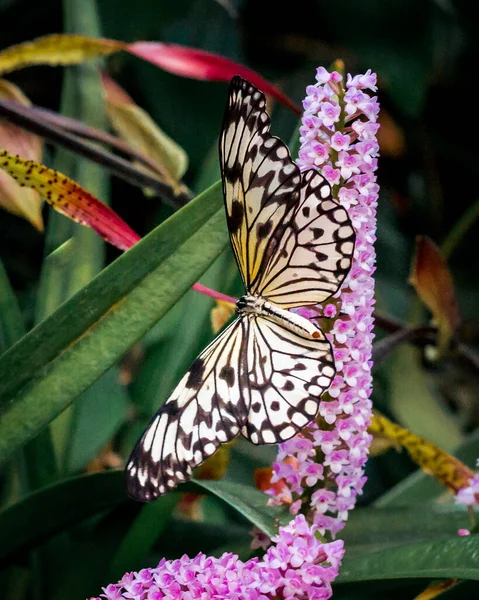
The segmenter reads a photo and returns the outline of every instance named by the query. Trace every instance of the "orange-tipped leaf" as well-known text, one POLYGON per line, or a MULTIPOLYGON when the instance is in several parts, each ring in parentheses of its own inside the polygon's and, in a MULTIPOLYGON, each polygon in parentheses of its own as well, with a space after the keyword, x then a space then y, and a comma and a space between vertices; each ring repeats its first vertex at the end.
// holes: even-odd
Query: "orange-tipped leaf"
POLYGON ((31 160, 27 160, 11 154, 4 150, 0 150, 0 167, 12 177, 21 185, 34 189, 49 203, 58 211, 74 221, 91 228, 103 238, 120 249, 126 250, 136 243, 140 238, 115 212, 70 178, 39 163, 31 160))

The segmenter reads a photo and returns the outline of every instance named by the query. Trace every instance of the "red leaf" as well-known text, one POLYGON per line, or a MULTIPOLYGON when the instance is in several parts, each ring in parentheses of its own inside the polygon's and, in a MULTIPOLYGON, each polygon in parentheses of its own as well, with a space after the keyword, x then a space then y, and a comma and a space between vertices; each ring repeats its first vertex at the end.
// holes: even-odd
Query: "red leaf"
POLYGON ((201 80, 216 81, 230 81, 233 76, 240 75, 267 94, 275 98, 296 113, 301 114, 301 109, 277 87, 264 79, 257 73, 249 68, 224 57, 202 50, 175 44, 169 44, 158 42, 135 42, 127 46, 127 50, 133 54, 171 73, 185 77, 201 80))

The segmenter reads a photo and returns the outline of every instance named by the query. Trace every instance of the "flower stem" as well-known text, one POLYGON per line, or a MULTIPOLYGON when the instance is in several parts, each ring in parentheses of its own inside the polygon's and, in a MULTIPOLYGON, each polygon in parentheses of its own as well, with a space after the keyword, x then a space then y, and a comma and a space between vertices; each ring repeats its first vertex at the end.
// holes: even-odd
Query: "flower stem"
POLYGON ((217 300, 233 304, 235 305, 238 300, 232 297, 216 291, 198 282, 191 287, 196 291, 203 294, 211 297, 217 300))
POLYGON ((476 199, 476 201, 472 203, 460 218, 455 224, 441 245, 441 250, 444 258, 448 259, 459 244, 465 234, 474 224, 479 217, 479 199, 476 199))

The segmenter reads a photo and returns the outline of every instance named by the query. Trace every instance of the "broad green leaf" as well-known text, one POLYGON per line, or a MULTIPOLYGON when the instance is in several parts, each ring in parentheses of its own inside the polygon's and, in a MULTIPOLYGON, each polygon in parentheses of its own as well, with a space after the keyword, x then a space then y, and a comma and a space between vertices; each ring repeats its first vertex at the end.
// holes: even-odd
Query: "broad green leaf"
POLYGON ((226 232, 220 185, 216 184, 175 214, 113 263, 52 315, 35 328, 18 344, 0 360, 0 402, 4 408, 0 424, 0 461, 4 459, 49 422, 110 367, 170 309, 224 249, 228 243, 226 232))
MULTIPOLYGON (((211 327, 210 311, 214 306, 214 299, 190 290, 157 326, 166 337, 151 345, 145 351, 145 360, 132 388, 132 393, 145 412, 149 420, 152 415, 166 399, 194 359, 211 340, 214 336, 211 327), (188 331, 188 336, 177 335, 178 331, 188 331)), ((201 282, 213 289, 226 293, 230 293, 237 270, 231 251, 220 256, 201 279, 201 282)))
POLYGON ((112 471, 105 473, 86 475, 64 480, 43 488, 32 493, 19 502, 0 512, 0 530, 2 534, 2 543, 0 547, 0 563, 13 554, 36 545, 85 518, 89 517, 114 507, 126 501, 121 471, 112 471))
POLYGON ((396 349, 392 354, 388 365, 391 395, 390 406, 395 418, 400 424, 416 434, 428 439, 448 452, 461 442, 461 434, 459 426, 454 420, 448 408, 441 402, 437 392, 427 379, 427 375, 420 362, 420 349, 405 345, 396 349))
POLYGON ((339 533, 339 537, 345 541, 347 556, 367 553, 406 543, 446 538, 456 534, 458 529, 469 527, 469 515, 466 507, 450 505, 444 505, 420 506, 385 508, 358 508, 350 513, 345 529, 339 533))
POLYGON ((126 387, 119 383, 119 368, 113 367, 106 372, 95 384, 86 390, 74 405, 69 439, 66 445, 66 451, 64 469, 65 473, 74 473, 86 467, 88 463, 96 456, 107 442, 111 440, 120 427, 126 420, 129 402, 126 387))
POLYGON ((337 583, 342 583, 391 579, 418 578, 450 578, 455 577, 463 579, 479 580, 479 535, 473 535, 466 537, 457 536, 445 540, 415 543, 387 548, 371 553, 365 553, 352 557, 345 556, 337 583))
POLYGON ((278 511, 273 510, 267 506, 268 496, 253 487, 229 481, 194 480, 195 485, 218 497, 238 511, 250 522, 271 537, 277 533, 278 525, 278 511))
MULTIPOLYGON (((127 501, 122 469, 95 474, 83 475, 63 480, 34 492, 22 500, 0 512, 0 530, 2 534, 2 543, 0 547, 0 562, 22 550, 33 547, 84 519, 113 508, 127 501)), ((183 485, 179 491, 213 494, 237 511, 251 523, 257 526, 270 535, 276 534, 276 512, 266 506, 267 496, 251 487, 224 481, 196 481, 183 485)), ((127 547, 141 529, 140 525, 153 518, 164 519, 161 515, 162 511, 169 514, 178 499, 177 494, 169 494, 140 512, 138 524, 134 524, 125 538, 117 556, 117 560, 123 562, 128 551, 127 547)), ((163 520, 155 525, 158 533, 148 532, 141 533, 145 551, 155 536, 160 534, 166 524, 163 520)))
POLYGON ((112 559, 110 570, 109 579, 113 581, 119 579, 126 572, 144 567, 144 561, 146 556, 151 550, 160 535, 167 529, 171 516, 181 497, 180 493, 171 493, 143 506, 119 546, 112 559))

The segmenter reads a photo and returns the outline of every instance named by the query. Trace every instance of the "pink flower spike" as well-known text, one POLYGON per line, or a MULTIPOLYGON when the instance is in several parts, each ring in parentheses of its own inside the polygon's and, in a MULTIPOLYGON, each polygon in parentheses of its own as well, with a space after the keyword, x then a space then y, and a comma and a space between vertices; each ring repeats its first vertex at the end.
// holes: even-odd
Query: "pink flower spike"
MULTIPOLYGON (((332 345, 335 359, 336 375, 330 388, 321 400, 318 420, 303 431, 303 437, 313 440, 316 456, 301 456, 294 448, 293 439, 280 445, 275 468, 281 470, 282 461, 286 459, 283 448, 288 448, 288 461, 295 458, 299 461, 293 475, 285 472, 283 481, 290 489, 293 502, 302 499, 301 509, 318 527, 321 533, 332 537, 343 528, 349 510, 353 508, 365 482, 364 470, 371 438, 366 429, 371 417, 371 362, 373 331, 374 288, 376 208, 379 190, 376 179, 378 147, 376 136, 379 126, 377 119, 379 106, 376 98, 368 92, 376 92, 376 75, 370 71, 362 75, 348 76, 345 83, 320 67, 317 73, 317 85, 308 87, 305 103, 310 109, 304 118, 318 117, 323 122, 314 139, 301 140, 298 163, 301 170, 316 168, 333 187, 335 198, 348 212, 356 232, 356 245, 353 262, 349 275, 330 303, 316 307, 316 313, 334 320, 329 324, 326 336, 332 345), (313 464, 322 466, 321 478, 316 478, 312 471, 313 464), (324 99, 317 101, 318 89, 324 90, 324 99), (325 144, 330 147, 325 157, 325 144), (304 499, 310 499, 309 508, 304 499), (315 152, 320 149, 319 157, 315 152)), ((457 497, 470 503, 475 495, 472 484, 457 497)), ((314 316, 311 308, 301 314, 314 316)))

